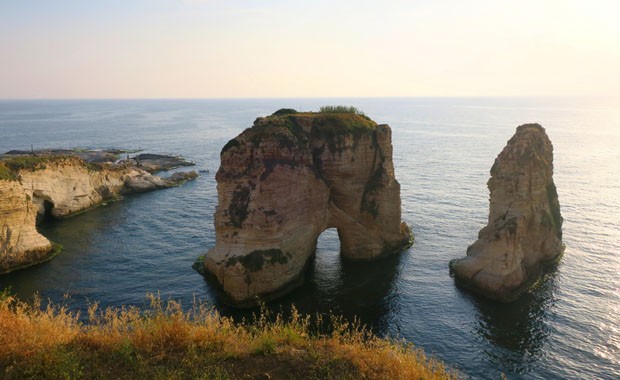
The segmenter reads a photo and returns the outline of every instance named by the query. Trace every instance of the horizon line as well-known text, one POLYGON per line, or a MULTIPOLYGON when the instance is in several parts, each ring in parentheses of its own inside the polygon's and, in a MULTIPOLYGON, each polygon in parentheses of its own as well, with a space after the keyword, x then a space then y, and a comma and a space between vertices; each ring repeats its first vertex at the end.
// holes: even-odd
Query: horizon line
POLYGON ((606 98, 611 99, 619 97, 612 95, 599 95, 589 94, 583 95, 567 94, 561 95, 406 95, 362 96, 287 96, 273 96, 257 97, 253 96, 245 97, 100 97, 102 98, 92 97, 75 98, 69 97, 65 98, 61 97, 57 98, 52 97, 14 98, 4 98, 0 97, 0 101, 98 101, 139 100, 141 101, 150 100, 156 101, 161 100, 258 100, 311 99, 406 99, 417 98, 421 99, 426 98, 430 99, 453 98, 555 98, 606 98))

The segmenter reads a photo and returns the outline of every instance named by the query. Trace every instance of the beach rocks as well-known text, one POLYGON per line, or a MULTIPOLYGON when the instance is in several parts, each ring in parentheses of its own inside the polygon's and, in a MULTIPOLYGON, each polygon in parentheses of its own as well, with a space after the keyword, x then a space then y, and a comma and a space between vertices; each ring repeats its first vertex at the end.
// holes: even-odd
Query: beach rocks
POLYGON ((185 182, 191 180, 195 179, 199 176, 198 175, 195 171, 191 171, 187 172, 177 172, 171 175, 170 177, 166 178, 166 180, 170 186, 174 186, 185 182))
POLYGON ((341 244, 341 257, 352 260, 371 260, 400 251, 411 243, 411 232, 405 223, 401 222, 400 185, 395 179, 392 161, 391 131, 388 125, 379 125, 364 116, 353 113, 303 113, 287 112, 256 120, 253 126, 226 144, 221 153, 221 165, 216 176, 218 183, 218 204, 215 215, 216 244, 205 256, 204 264, 207 270, 217 278, 230 302, 239 306, 248 306, 283 294, 302 281, 304 270, 314 254, 318 237, 326 228, 337 228, 341 244))
POLYGON ((562 218, 556 189, 553 179, 553 147, 543 128, 537 124, 526 124, 518 127, 516 132, 496 159, 491 171, 491 177, 488 182, 490 194, 490 206, 488 224, 480 230, 477 241, 467 248, 467 257, 450 262, 450 267, 457 283, 489 298, 506 302, 514 300, 534 282, 540 278, 544 265, 559 259, 564 249, 562 242, 562 218))
POLYGON ((137 193, 149 191, 176 186, 190 180, 197 178, 198 174, 194 171, 186 172, 177 172, 166 178, 159 177, 140 169, 129 172, 125 178, 124 183, 127 192, 132 192, 137 193))
POLYGON ((187 161, 181 157, 168 155, 152 154, 141 154, 131 158, 136 162, 137 166, 147 171, 152 173, 160 171, 164 171, 183 166, 193 166, 194 163, 187 161))

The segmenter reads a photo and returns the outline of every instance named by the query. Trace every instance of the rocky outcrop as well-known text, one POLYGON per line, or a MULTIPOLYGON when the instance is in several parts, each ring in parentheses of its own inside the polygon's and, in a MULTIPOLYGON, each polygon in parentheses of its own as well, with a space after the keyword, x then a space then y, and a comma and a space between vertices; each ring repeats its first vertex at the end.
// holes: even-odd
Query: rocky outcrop
POLYGON ((216 244, 205 256, 204 263, 207 270, 217 278, 230 302, 240 306, 248 306, 282 294, 301 282, 306 265, 314 255, 318 236, 327 228, 337 228, 341 244, 341 257, 352 260, 371 260, 400 251, 411 243, 411 231, 401 219, 400 185, 395 179, 392 158, 391 131, 388 125, 378 125, 367 117, 353 113, 301 113, 288 112, 257 119, 253 126, 225 145, 221 153, 221 165, 217 174, 218 204, 215 215, 216 244))
POLYGON ((488 182, 490 193, 490 209, 488 223, 479 233, 478 240, 467 249, 467 257, 451 262, 451 270, 457 283, 489 298, 506 302, 514 300, 534 282, 540 278, 544 265, 559 259, 564 249, 562 242, 562 221, 556 188, 553 181, 553 150, 552 145, 543 128, 537 124, 527 124, 518 127, 515 135, 508 141, 507 145, 496 159, 491 171, 491 177, 488 182))
POLYGON ((48 239, 37 232, 36 225, 36 220, 38 208, 32 201, 32 194, 28 194, 18 181, 0 180, 0 274, 45 261, 54 256, 57 250, 48 239))
POLYGON ((129 163, 112 164, 108 163, 97 164, 87 163, 77 156, 50 155, 26 155, 6 156, 0 163, 0 274, 48 260, 60 250, 36 230, 36 223, 46 217, 63 218, 95 206, 106 200, 113 199, 127 193, 140 192, 170 187, 196 177, 196 173, 177 174, 170 178, 163 179, 129 163))
POLYGON ((187 161, 180 157, 174 156, 155 154, 147 154, 143 153, 136 156, 131 159, 137 164, 135 165, 151 173, 164 170, 168 170, 179 167, 184 166, 192 166, 195 164, 187 161))

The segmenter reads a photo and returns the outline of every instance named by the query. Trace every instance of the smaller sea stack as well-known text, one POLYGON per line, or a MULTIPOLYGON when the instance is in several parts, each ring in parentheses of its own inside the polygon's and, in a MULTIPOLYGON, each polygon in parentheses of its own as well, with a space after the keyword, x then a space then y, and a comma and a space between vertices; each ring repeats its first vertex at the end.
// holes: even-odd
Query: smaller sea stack
POLYGON ((451 261, 450 267, 456 281, 460 285, 488 298, 504 302, 511 302, 517 298, 541 277, 544 266, 559 259, 564 249, 562 242, 562 218, 556 189, 553 179, 553 147, 543 128, 537 124, 526 124, 518 127, 516 132, 496 159, 491 169, 491 177, 488 182, 490 201, 488 224, 480 230, 477 241, 467 248, 467 257, 451 261))

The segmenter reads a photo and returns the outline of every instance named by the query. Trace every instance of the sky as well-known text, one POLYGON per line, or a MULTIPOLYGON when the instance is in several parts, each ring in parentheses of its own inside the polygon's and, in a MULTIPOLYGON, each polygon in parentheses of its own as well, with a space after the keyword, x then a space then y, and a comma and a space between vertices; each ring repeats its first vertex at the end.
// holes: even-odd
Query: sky
POLYGON ((231 0, 0 0, 0 99, 44 98, 197 98, 443 96, 620 96, 620 0, 409 0, 357 1, 231 0))

